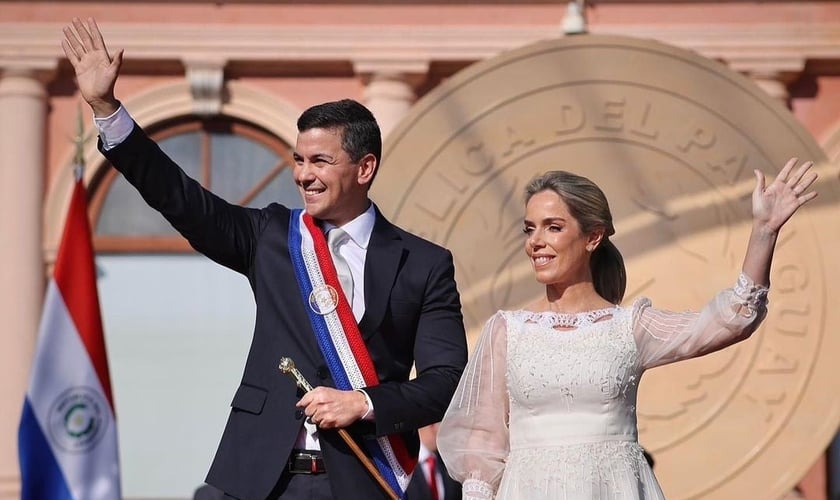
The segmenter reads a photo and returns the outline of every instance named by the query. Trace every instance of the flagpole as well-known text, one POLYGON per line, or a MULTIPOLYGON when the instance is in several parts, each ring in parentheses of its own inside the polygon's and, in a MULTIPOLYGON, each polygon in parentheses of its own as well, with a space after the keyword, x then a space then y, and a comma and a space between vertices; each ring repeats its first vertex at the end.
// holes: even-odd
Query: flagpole
POLYGON ((74 178, 76 182, 82 181, 84 176, 84 146, 86 139, 84 136, 84 124, 82 116, 81 104, 77 102, 76 134, 73 139, 75 150, 73 163, 74 173, 74 178))
POLYGON ((74 156, 75 180, 54 268, 47 287, 29 384, 23 404, 18 432, 18 456, 21 474, 21 500, 37 500, 59 498, 77 500, 118 500, 122 499, 115 411, 97 289, 94 255, 83 176, 84 170, 84 134, 80 111, 77 136, 72 139, 77 151, 74 156))

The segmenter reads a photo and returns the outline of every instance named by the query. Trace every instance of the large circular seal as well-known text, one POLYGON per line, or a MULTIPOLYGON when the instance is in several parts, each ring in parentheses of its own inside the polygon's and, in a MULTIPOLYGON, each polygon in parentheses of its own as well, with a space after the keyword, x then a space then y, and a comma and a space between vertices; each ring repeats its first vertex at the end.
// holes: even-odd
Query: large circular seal
MULTIPOLYGON (((616 243, 627 261, 629 279, 626 305, 639 296, 649 296, 656 307, 676 310, 699 309, 719 290, 736 282, 750 229, 750 194, 754 185, 753 168, 772 176, 792 156, 824 162, 820 148, 783 105, 767 96, 748 79, 694 53, 648 40, 585 35, 538 43, 468 67, 420 100, 387 141, 373 199, 397 224, 451 248, 456 260, 457 277, 471 340, 493 311, 518 307, 541 294, 522 250, 523 187, 531 177, 547 170, 564 169, 588 176, 606 191, 617 225, 616 243)), ((840 245, 840 227, 829 215, 840 206, 837 188, 830 181, 818 183, 819 198, 795 216, 782 234, 773 267, 769 317, 751 340, 703 358, 649 371, 642 380, 638 411, 641 443, 656 457, 656 471, 668 498, 774 498, 791 489, 825 448, 840 422, 840 402, 834 395, 832 365, 840 353, 840 310, 827 302, 840 293, 840 266, 828 262, 828 249, 840 245)))

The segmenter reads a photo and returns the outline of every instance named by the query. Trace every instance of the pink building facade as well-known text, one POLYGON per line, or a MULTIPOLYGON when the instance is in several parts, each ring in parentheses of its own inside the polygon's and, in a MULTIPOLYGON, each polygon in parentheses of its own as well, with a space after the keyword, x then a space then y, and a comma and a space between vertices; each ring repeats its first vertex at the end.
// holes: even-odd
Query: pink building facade
MULTIPOLYGON (((116 92, 138 121, 164 138, 180 130, 196 130, 222 115, 236 124, 228 127, 284 156, 295 141, 297 115, 312 104, 348 97, 364 102, 375 113, 386 135, 409 113, 414 102, 466 66, 536 41, 566 36, 564 32, 583 28, 594 34, 616 34, 653 39, 697 52, 751 78, 770 95, 785 103, 836 166, 840 163, 840 1, 727 1, 603 0, 586 2, 536 1, 388 1, 280 2, 236 0, 20 2, 0 0, 0 231, 4 244, 0 248, 0 314, 5 320, 0 367, 0 400, 6 409, 0 417, 0 498, 19 497, 16 431, 38 329, 45 281, 55 257, 72 181, 71 169, 80 99, 60 47, 61 29, 74 17, 95 17, 111 50, 125 49, 125 61, 116 92), (583 6, 582 17, 574 17, 575 6, 583 6)), ((183 243, 173 238, 140 234, 117 238, 102 233, 95 243, 101 253, 184 253, 183 243)), ((92 140, 83 145, 94 224, 108 205, 107 192, 113 181, 92 140)), ((800 484, 808 499, 828 498, 830 472, 823 456, 800 484)), ((125 486, 126 498, 186 497, 183 489, 156 493, 129 485, 125 486)), ((89 112, 82 107, 86 135, 93 129, 89 112)))

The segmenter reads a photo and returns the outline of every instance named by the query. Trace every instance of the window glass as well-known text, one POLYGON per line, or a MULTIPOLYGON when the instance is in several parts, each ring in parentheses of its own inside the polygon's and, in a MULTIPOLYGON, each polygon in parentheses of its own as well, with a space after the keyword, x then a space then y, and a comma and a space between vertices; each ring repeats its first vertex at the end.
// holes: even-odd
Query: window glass
MULTIPOLYGON (((293 208, 303 206, 292 177, 290 147, 261 129, 234 121, 218 119, 206 122, 192 121, 173 124, 152 135, 166 154, 190 176, 222 198, 232 203, 257 208, 262 208, 275 201, 293 208)), ((95 223, 95 248, 101 252, 186 252, 193 251, 161 215, 149 207, 132 186, 115 171, 110 171, 103 178, 92 205, 95 223)))

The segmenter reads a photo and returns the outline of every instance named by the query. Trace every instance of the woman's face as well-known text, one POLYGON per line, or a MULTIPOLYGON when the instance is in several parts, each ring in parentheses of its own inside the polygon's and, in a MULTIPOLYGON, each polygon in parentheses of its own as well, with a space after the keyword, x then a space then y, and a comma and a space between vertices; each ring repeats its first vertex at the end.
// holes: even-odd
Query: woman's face
POLYGON ((578 222, 570 213, 567 205, 559 195, 551 190, 544 190, 533 195, 527 203, 524 224, 524 231, 526 235, 525 250, 531 261, 537 281, 543 284, 569 284, 592 279, 589 268, 590 252, 588 248, 594 249, 600 237, 583 233, 578 222))

